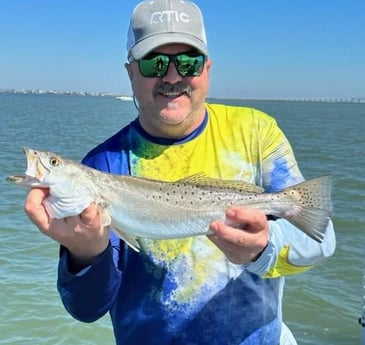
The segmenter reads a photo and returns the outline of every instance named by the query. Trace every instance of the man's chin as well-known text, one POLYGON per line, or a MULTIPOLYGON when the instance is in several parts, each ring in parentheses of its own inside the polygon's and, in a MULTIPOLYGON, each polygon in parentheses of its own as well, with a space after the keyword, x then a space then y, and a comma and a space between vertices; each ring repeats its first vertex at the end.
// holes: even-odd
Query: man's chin
POLYGON ((177 126, 183 123, 186 118, 186 116, 185 115, 171 114, 162 114, 160 113, 159 119, 164 125, 173 126, 177 126))
POLYGON ((184 105, 181 101, 181 100, 173 99, 175 100, 171 100, 160 110, 159 114, 160 120, 166 124, 175 125, 177 125, 183 122, 186 118, 187 114, 189 114, 190 110, 186 103, 184 105))

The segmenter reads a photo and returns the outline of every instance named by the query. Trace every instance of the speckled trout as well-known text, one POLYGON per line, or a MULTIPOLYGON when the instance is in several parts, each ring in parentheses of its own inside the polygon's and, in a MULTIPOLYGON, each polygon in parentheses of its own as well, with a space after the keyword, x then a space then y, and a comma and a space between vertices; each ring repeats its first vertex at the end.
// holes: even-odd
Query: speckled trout
POLYGON ((214 220, 225 220, 225 213, 228 208, 235 206, 260 209, 267 215, 273 215, 287 220, 316 241, 322 242, 332 209, 331 202, 331 176, 323 176, 306 181, 276 193, 265 193, 261 187, 240 181, 229 181, 216 179, 197 174, 174 182, 167 182, 131 176, 117 175, 101 172, 70 160, 65 159, 51 152, 45 152, 24 148, 27 161, 25 176, 8 176, 7 181, 26 188, 49 188, 50 195, 44 200, 44 205, 51 218, 62 218, 79 214, 93 202, 99 207, 103 226, 109 226, 124 240, 138 251, 138 237, 144 237, 154 239, 171 239, 210 234, 209 225, 214 220))

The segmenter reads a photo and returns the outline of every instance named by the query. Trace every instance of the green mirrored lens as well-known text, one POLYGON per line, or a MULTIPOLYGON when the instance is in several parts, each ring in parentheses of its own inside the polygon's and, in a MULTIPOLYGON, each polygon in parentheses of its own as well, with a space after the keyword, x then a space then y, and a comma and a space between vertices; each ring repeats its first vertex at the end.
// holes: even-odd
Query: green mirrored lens
POLYGON ((197 76, 201 74, 204 63, 204 56, 200 54, 181 54, 176 56, 177 65, 177 69, 180 75, 183 76, 197 76))
POLYGON ((146 56, 138 61, 139 67, 141 74, 145 77, 162 77, 166 75, 169 67, 170 62, 173 62, 179 74, 184 77, 187 76, 197 76, 201 74, 205 61, 205 57, 203 54, 195 53, 181 53, 172 55, 168 54, 156 53, 151 53, 146 56))
POLYGON ((159 54, 149 54, 149 55, 142 59, 138 61, 141 74, 146 77, 160 77, 165 75, 167 71, 169 64, 169 57, 165 55, 159 54))

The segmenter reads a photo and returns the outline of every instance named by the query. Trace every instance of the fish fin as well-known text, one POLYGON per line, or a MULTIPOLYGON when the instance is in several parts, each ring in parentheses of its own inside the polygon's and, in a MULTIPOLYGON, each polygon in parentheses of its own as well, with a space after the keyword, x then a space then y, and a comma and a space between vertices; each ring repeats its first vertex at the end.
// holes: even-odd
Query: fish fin
POLYGON ((140 251, 140 247, 139 243, 137 239, 139 238, 132 236, 129 234, 114 226, 113 225, 111 229, 126 243, 134 250, 137 252, 138 252, 140 251))
POLYGON ((110 225, 112 230, 116 233, 116 235, 120 238, 126 243, 133 249, 138 252, 139 252, 140 246, 138 242, 136 237, 134 237, 118 228, 112 223, 112 219, 108 210, 108 204, 102 196, 100 196, 96 201, 96 203, 99 209, 100 213, 100 221, 103 226, 108 226, 110 225))
POLYGON ((185 183, 196 185, 209 187, 216 188, 228 189, 233 190, 244 193, 244 192, 261 193, 265 191, 262 187, 240 180, 224 180, 216 178, 209 177, 202 173, 200 174, 194 174, 187 177, 179 180, 174 183, 180 182, 185 183))
POLYGON ((309 236, 319 242, 322 242, 324 237, 332 210, 331 193, 331 176, 327 175, 305 181, 280 192, 289 196, 295 202, 295 206, 290 211, 285 214, 284 218, 286 219, 309 236))
POLYGON ((105 226, 109 226, 111 223, 111 218, 109 213, 106 209, 100 208, 100 221, 101 225, 105 227, 105 226))
POLYGON ((99 199, 97 203, 98 206, 100 211, 100 221, 103 226, 111 226, 111 228, 117 235, 120 238, 126 243, 133 249, 138 252, 139 252, 140 246, 136 238, 116 227, 112 224, 112 220, 109 211, 108 213, 107 203, 101 198, 99 199))
POLYGON ((307 208, 303 208, 293 216, 285 217, 287 220, 305 233, 310 237, 320 243, 322 242, 329 222, 329 212, 325 210, 307 208))

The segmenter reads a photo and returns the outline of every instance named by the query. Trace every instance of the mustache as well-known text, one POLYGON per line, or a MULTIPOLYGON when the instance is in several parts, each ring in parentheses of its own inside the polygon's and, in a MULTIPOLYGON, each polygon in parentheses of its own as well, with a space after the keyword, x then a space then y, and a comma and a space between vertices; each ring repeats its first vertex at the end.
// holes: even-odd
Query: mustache
POLYGON ((173 84, 166 82, 159 83, 154 89, 153 91, 153 95, 156 96, 160 94, 167 96, 176 96, 185 93, 186 93, 190 98, 192 91, 191 87, 184 81, 180 81, 173 84))

